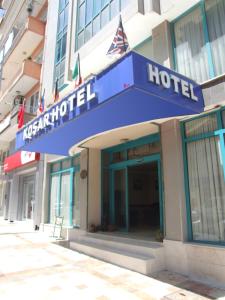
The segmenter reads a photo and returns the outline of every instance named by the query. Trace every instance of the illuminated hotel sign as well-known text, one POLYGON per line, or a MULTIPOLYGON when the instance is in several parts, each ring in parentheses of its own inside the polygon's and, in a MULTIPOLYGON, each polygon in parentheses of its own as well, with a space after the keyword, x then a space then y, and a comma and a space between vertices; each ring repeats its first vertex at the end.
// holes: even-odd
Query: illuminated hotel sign
POLYGON ((58 103, 54 106, 48 111, 42 115, 35 121, 23 129, 23 140, 31 139, 43 130, 49 127, 54 127, 57 122, 63 118, 67 116, 75 110, 75 109, 80 107, 96 98, 96 93, 92 91, 92 86, 91 82, 86 84, 77 90, 68 97, 67 97, 58 103))

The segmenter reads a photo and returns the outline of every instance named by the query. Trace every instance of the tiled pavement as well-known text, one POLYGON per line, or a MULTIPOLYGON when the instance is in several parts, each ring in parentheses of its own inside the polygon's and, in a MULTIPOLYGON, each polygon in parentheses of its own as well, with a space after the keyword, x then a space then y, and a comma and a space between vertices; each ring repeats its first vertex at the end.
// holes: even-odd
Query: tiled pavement
POLYGON ((47 236, 39 232, 33 232, 30 227, 21 222, 10 224, 8 222, 0 220, 0 300, 18 299, 47 300, 69 299, 82 300, 106 300, 113 299, 117 300, 158 299, 171 300, 194 299, 225 299, 225 290, 213 288, 190 280, 183 276, 168 272, 161 272, 152 277, 145 276, 101 261, 90 257, 53 244, 47 236))

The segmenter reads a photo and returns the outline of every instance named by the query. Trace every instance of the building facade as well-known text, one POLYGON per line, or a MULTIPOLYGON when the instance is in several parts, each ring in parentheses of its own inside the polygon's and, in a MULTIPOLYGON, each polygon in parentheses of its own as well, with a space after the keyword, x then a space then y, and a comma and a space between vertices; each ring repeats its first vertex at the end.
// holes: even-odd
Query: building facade
POLYGON ((70 240, 71 246, 75 249, 146 274, 159 270, 166 269, 182 273, 203 280, 212 280, 218 285, 223 285, 225 281, 224 255, 225 229, 225 183, 224 109, 225 91, 224 77, 225 63, 223 52, 225 41, 225 0, 186 1, 120 0, 95 1, 49 0, 45 37, 41 83, 41 95, 45 90, 45 112, 18 131, 16 139, 16 150, 46 153, 43 164, 43 180, 41 214, 41 228, 51 231, 56 216, 63 217, 63 235, 70 240), (121 57, 106 55, 115 34, 121 16, 131 51, 121 57), (80 56, 83 84, 76 89, 72 75, 78 52, 80 56), (59 102, 54 103, 53 95, 56 79, 59 87, 59 102))
POLYGON ((0 27, 1 36, 0 49, 0 68, 1 72, 0 89, 0 134, 1 168, 1 214, 7 220, 13 221, 18 220, 31 220, 34 227, 38 228, 41 218, 41 207, 43 176, 43 155, 36 153, 15 150, 15 136, 18 129, 19 122, 18 117, 19 112, 24 109, 23 123, 25 124, 35 117, 38 109, 40 82, 42 70, 43 51, 45 36, 45 26, 47 14, 47 3, 44 1, 35 2, 29 1, 2 1, 1 13, 2 17, 0 27))

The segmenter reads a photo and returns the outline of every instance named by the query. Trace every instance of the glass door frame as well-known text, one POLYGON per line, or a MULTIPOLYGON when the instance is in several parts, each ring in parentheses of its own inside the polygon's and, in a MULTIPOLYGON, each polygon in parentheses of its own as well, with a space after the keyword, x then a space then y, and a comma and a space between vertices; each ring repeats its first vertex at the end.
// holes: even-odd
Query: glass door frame
POLYGON ((110 176, 110 185, 109 183, 110 189, 110 222, 112 222, 112 224, 115 224, 115 210, 114 187, 114 174, 115 170, 118 170, 125 169, 126 193, 126 226, 124 229, 125 233, 129 231, 129 205, 128 182, 128 167, 134 166, 138 166, 139 165, 153 162, 157 162, 158 173, 159 195, 160 218, 160 229, 163 234, 164 232, 164 208, 163 197, 162 180, 161 161, 161 157, 160 153, 156 154, 152 154, 152 155, 136 159, 129 160, 117 163, 112 164, 109 166, 110 176))
POLYGON ((126 165, 125 167, 119 166, 120 167, 110 168, 110 221, 113 225, 114 224, 116 223, 115 218, 116 220, 115 207, 115 184, 114 180, 115 172, 121 170, 125 170, 125 187, 126 185, 125 194, 125 212, 126 210, 125 217, 126 226, 122 229, 119 230, 122 231, 128 232, 129 230, 129 205, 128 186, 128 168, 126 165))
POLYGON ((51 204, 51 187, 52 177, 56 175, 60 176, 59 177, 59 190, 57 202, 58 212, 57 210, 58 217, 60 214, 60 209, 61 195, 62 185, 61 187, 62 181, 62 175, 65 173, 69 173, 70 175, 70 191, 69 195, 70 195, 69 205, 70 209, 69 213, 70 217, 70 223, 69 227, 73 227, 73 205, 75 200, 74 197, 74 187, 73 185, 74 181, 74 177, 77 171, 78 172, 80 169, 80 165, 76 166, 66 169, 55 172, 50 173, 49 195, 49 199, 48 204, 49 202, 49 207, 48 211, 49 213, 48 218, 49 222, 51 221, 50 218, 50 214, 51 208, 50 210, 51 204))
POLYGON ((23 184, 22 189, 22 199, 23 197, 22 206, 22 219, 25 220, 32 220, 34 215, 35 197, 35 187, 36 189, 35 180, 35 175, 24 176, 22 183, 23 184), (29 184, 32 184, 33 186, 33 205, 31 202, 32 207, 31 216, 31 218, 27 218, 28 213, 26 207, 26 206, 28 202, 28 188, 29 184), (26 191, 26 195, 25 193, 26 191))

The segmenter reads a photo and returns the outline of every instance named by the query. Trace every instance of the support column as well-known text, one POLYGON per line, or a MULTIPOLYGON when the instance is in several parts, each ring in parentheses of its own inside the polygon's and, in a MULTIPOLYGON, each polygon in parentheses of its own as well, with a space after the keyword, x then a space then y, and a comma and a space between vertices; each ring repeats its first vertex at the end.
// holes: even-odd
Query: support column
POLYGON ((95 225, 100 225, 101 223, 101 151, 97 149, 89 149, 89 164, 88 185, 88 225, 94 224, 95 225))
POLYGON ((173 62, 173 55, 172 40, 170 28, 170 24, 168 21, 164 21, 152 30, 152 34, 153 52, 153 57, 155 61, 169 68, 173 68, 174 63, 173 62))
POLYGON ((166 122, 162 124, 161 129, 162 152, 163 156, 163 165, 164 187, 164 197, 165 205, 164 203, 165 227, 165 238, 170 240, 181 241, 185 241, 187 238, 186 206, 185 198, 184 183, 183 160, 182 143, 180 129, 180 124, 178 120, 174 119, 166 122))

